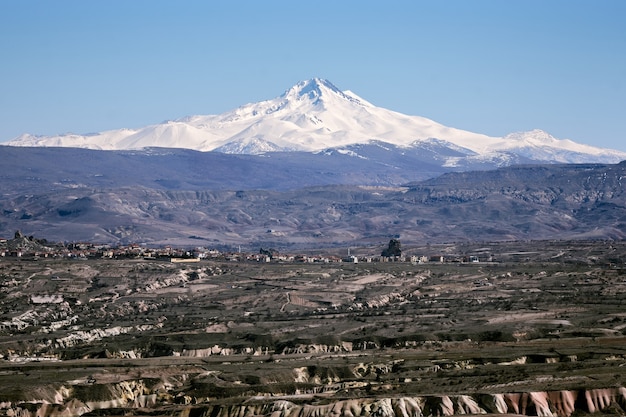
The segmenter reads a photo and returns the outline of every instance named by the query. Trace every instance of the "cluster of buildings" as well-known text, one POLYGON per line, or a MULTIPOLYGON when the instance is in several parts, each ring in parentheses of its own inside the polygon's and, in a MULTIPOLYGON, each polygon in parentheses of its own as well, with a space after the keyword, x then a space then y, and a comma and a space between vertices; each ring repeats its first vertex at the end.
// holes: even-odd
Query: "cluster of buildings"
POLYGON ((115 246, 86 243, 75 243, 45 247, 12 247, 7 244, 7 239, 0 239, 0 258, 17 258, 27 260, 46 259, 132 259, 155 260, 168 260, 172 262, 197 262, 207 259, 234 262, 285 263, 354 263, 387 262, 408 262, 416 264, 427 263, 442 263, 446 260, 441 256, 428 257, 422 256, 399 256, 395 257, 373 256, 350 256, 324 255, 284 254, 276 253, 269 255, 263 253, 235 252, 221 252, 215 249, 210 249, 199 247, 192 249, 187 249, 170 247, 150 248, 135 244, 115 246))
POLYGON ((200 248, 192 250, 168 247, 160 248, 147 248, 137 244, 114 246, 104 244, 82 243, 52 244, 44 244, 23 238, 9 240, 0 238, 0 257, 10 257, 26 259, 55 258, 82 259, 115 259, 142 258, 146 259, 169 258, 202 258, 219 255, 219 251, 200 248))
POLYGON ((347 256, 341 256, 324 254, 312 255, 301 255, 282 254, 274 250, 269 251, 261 249, 258 253, 243 252, 239 250, 235 252, 221 252, 217 250, 200 247, 189 249, 171 247, 151 248, 137 244, 115 246, 83 242, 79 243, 52 244, 32 237, 26 237, 17 232, 14 239, 0 239, 0 258, 7 257, 24 259, 59 258, 64 259, 127 259, 166 260, 173 262, 198 262, 204 259, 211 259, 221 261, 275 263, 354 263, 385 262, 409 262, 413 264, 456 262, 479 262, 478 257, 473 256, 466 259, 446 259, 442 256, 382 256, 359 256, 351 255, 349 249, 347 256))

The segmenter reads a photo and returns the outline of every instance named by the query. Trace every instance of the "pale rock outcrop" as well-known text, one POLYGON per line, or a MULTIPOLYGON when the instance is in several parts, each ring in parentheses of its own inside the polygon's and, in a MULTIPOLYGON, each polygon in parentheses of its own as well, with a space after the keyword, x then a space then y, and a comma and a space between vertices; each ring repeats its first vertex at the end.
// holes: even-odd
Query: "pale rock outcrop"
POLYGON ((284 354, 304 354, 331 353, 352 352, 353 344, 349 342, 344 342, 337 345, 315 344, 300 344, 293 347, 289 347, 285 348, 279 353, 284 354))
POLYGON ((575 407, 578 396, 578 391, 571 391, 563 390, 561 391, 556 391, 548 392, 548 397, 549 401, 552 405, 556 412, 557 416, 568 416, 572 414, 576 409, 575 407))
MULTIPOLYGON (((179 409, 170 409, 167 414, 173 417, 188 417, 192 415, 199 417, 219 416, 224 417, 254 416, 275 417, 355 417, 359 416, 396 417, 442 417, 455 415, 502 414, 513 414, 550 417, 570 417, 574 412, 595 413, 613 407, 626 408, 626 388, 593 389, 578 391, 546 391, 465 395, 434 395, 410 397, 360 398, 340 400, 323 404, 306 404, 279 399, 264 401, 244 402, 230 405, 214 403, 205 398, 194 398, 181 394, 177 396, 161 393, 164 387, 161 383, 149 388, 140 380, 122 382, 103 387, 99 392, 109 395, 108 399, 91 400, 72 398, 72 388, 63 388, 53 392, 33 393, 41 398, 22 403, 0 402, 0 414, 9 417, 74 417, 97 410, 117 408, 129 410, 154 408, 160 404, 179 405, 179 409)), ((296 372, 304 381, 306 371, 303 367, 296 372)))
POLYGON ((621 406, 624 409, 626 405, 626 388, 620 387, 621 388, 605 389, 593 389, 585 392, 585 397, 587 404, 588 411, 592 413, 603 410, 614 402, 621 406))

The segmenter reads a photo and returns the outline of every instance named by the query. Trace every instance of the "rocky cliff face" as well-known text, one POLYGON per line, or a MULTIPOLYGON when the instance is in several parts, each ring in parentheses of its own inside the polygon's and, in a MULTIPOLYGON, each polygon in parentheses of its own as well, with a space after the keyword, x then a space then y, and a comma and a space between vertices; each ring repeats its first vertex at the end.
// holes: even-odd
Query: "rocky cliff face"
MULTIPOLYGON (((125 373, 103 373, 90 375, 67 381, 61 385, 32 383, 30 391, 16 391, 9 386, 0 396, 0 415, 11 417, 56 417, 138 415, 165 415, 175 417, 237 417, 241 416, 304 417, 334 416, 339 417, 369 416, 388 417, 434 417, 481 414, 562 417, 595 413, 614 415, 624 415, 626 408, 626 387, 566 389, 541 391, 523 389, 512 391, 497 391, 497 387, 509 389, 511 384, 490 387, 484 386, 474 392, 415 394, 408 392, 393 394, 389 393, 409 382, 401 377, 388 379, 384 382, 355 378, 370 375, 393 375, 397 370, 393 363, 363 363, 330 368, 312 365, 296 368, 280 368, 278 359, 274 370, 259 378, 236 371, 243 380, 235 380, 223 371, 203 360, 194 365, 189 362, 181 362, 174 367, 128 369, 125 373)), ((471 369, 476 363, 451 361, 428 370, 424 377, 436 379, 442 367, 471 369)), ((245 369, 245 363, 233 364, 223 362, 224 366, 245 369)), ((535 384, 552 379, 546 376, 535 379, 535 384)), ((188 352, 203 357, 202 352, 188 352)), ((514 362, 519 366, 526 358, 514 362)), ((517 372, 524 372, 522 368, 516 368, 517 372)), ((503 362, 495 366, 505 367, 503 362)))
POLYGON ((403 417, 408 416, 447 416, 471 414, 513 414, 529 416, 568 417, 575 413, 592 413, 599 412, 623 414, 626 407, 626 387, 604 389, 499 393, 480 393, 469 395, 435 395, 359 398, 331 401, 323 401, 323 393, 319 395, 316 404, 302 404, 303 399, 313 397, 307 394, 275 395, 273 400, 263 396, 249 398, 237 403, 222 404, 216 403, 210 398, 194 398, 182 392, 174 394, 166 381, 150 382, 139 380, 107 385, 85 385, 33 393, 41 396, 30 401, 14 403, 8 402, 0 403, 0 410, 8 417, 66 417, 86 415, 111 415, 145 413, 145 408, 158 409, 159 414, 179 417, 198 416, 202 417, 219 416, 227 417, 244 416, 301 417, 334 416, 340 417, 367 416, 403 417))

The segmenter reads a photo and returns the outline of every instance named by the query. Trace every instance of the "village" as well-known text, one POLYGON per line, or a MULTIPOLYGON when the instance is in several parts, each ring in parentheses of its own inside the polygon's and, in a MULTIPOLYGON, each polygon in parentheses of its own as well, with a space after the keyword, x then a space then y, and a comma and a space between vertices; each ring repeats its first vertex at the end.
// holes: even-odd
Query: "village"
POLYGON ((135 259, 177 262, 198 262, 205 260, 238 262, 283 263, 349 263, 396 262, 416 264, 437 263, 474 263, 493 262, 492 254, 476 255, 454 255, 446 257, 442 255, 410 254, 403 254, 398 240, 392 238, 388 247, 383 249, 380 254, 353 254, 350 249, 329 249, 327 253, 305 254, 281 253, 274 249, 260 249, 256 253, 239 250, 233 251, 225 251, 199 246, 192 248, 186 248, 169 246, 159 247, 150 247, 140 244, 115 245, 84 242, 60 243, 49 242, 44 239, 38 239, 32 236, 25 236, 17 230, 13 239, 0 238, 0 258, 18 258, 24 260, 35 260, 43 258, 56 259, 135 259), (389 254, 389 247, 393 247, 393 252, 389 254), (345 252, 343 257, 339 252, 345 252))

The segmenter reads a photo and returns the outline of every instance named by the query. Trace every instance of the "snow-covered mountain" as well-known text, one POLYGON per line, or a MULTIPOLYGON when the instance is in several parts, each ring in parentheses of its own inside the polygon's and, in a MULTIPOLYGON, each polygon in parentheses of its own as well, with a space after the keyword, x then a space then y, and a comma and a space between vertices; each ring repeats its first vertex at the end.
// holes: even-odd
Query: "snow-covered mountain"
POLYGON ((559 140, 540 130, 510 134, 504 137, 494 137, 444 126, 427 118, 406 115, 373 105, 350 91, 342 91, 327 80, 315 78, 297 84, 278 97, 270 100, 244 105, 232 111, 217 115, 204 115, 190 116, 138 129, 120 129, 85 135, 69 134, 54 136, 37 136, 24 134, 4 144, 12 146, 50 147, 72 147, 107 150, 123 150, 153 147, 180 148, 238 154, 258 154, 281 151, 299 151, 316 152, 361 144, 385 142, 400 148, 422 148, 435 140, 464 156, 450 157, 443 162, 443 166, 453 166, 463 159, 501 161, 496 165, 506 165, 507 160, 520 160, 572 163, 587 162, 614 163, 626 159, 626 153, 579 144, 568 140, 559 140))

